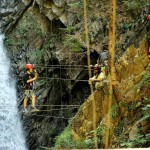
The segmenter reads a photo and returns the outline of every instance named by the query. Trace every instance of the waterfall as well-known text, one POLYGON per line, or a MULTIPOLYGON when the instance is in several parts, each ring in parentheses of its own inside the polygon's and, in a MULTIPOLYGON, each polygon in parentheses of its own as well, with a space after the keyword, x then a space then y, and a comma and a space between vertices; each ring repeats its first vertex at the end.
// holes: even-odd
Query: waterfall
POLYGON ((10 67, 10 63, 8 58, 7 58, 4 47, 3 46, 3 40, 4 36, 0 34, 0 78, 0 150, 27 150, 25 142, 24 134, 22 128, 21 123, 18 112, 17 103, 16 92, 15 87, 15 83, 14 78, 13 80, 9 74, 10 67))

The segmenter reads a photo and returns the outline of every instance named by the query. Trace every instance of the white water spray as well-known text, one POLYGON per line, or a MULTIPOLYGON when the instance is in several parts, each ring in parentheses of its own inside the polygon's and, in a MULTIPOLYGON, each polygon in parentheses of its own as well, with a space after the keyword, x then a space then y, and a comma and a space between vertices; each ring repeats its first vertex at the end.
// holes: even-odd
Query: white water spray
POLYGON ((10 77, 9 72, 10 67, 10 63, 4 51, 5 50, 3 46, 3 35, 0 35, 0 150, 27 150, 25 142, 24 134, 23 133, 21 124, 20 119, 18 114, 17 101, 16 95, 15 84, 14 80, 10 77))

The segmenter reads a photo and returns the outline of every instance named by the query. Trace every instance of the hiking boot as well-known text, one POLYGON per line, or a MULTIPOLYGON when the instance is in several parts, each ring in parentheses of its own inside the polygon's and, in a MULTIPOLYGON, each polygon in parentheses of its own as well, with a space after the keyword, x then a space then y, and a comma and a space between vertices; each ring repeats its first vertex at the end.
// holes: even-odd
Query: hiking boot
POLYGON ((27 109, 23 109, 23 113, 27 113, 28 112, 27 109))
POLYGON ((32 107, 32 111, 39 111, 36 107, 32 107))

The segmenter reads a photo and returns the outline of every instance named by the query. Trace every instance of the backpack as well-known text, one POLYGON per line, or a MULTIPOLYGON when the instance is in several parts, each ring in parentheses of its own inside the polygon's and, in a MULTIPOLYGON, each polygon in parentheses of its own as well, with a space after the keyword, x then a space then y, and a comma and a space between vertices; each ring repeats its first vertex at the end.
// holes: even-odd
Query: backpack
POLYGON ((101 53, 100 52, 99 58, 98 58, 101 64, 102 63, 103 63, 105 59, 108 59, 108 52, 109 51, 105 50, 101 53))

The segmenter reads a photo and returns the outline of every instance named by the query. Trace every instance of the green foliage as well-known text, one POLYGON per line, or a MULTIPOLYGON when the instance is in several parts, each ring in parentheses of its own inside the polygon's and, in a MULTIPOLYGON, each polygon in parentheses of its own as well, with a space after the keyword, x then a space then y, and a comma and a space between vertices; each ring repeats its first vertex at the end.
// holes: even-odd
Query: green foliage
POLYGON ((71 139, 71 134, 68 128, 66 128, 63 133, 60 134, 57 138, 55 144, 55 148, 57 149, 68 148, 72 148, 73 143, 74 144, 71 139))
POLYGON ((20 39, 20 41, 19 39, 16 43, 17 47, 22 47, 24 45, 24 41, 20 39))
POLYGON ((149 1, 147 0, 124 0, 124 1, 125 6, 126 4, 127 10, 131 11, 129 10, 136 10, 142 7, 148 6, 149 5, 149 1), (141 6, 141 4, 142 4, 142 5, 141 6))
POLYGON ((18 33, 21 37, 26 38, 27 38, 28 32, 28 26, 27 28, 26 24, 21 24, 18 29, 18 33))
POLYGON ((141 147, 145 147, 143 146, 150 142, 150 133, 146 134, 145 135, 143 134, 137 134, 135 138, 134 139, 127 142, 124 142, 119 145, 122 147, 127 148, 136 147, 140 148, 141 147))
MULTIPOLYGON (((95 138, 93 136, 89 136, 89 138, 85 140, 73 140, 72 137, 71 132, 69 127, 68 127, 56 138, 55 147, 57 149, 74 149, 72 148, 79 149, 84 149, 93 148, 94 146, 95 138)), ((100 124, 97 128, 97 132, 96 130, 97 136, 98 144, 101 144, 102 127, 100 124)), ((89 135, 93 134, 94 131, 91 131, 89 134, 91 134, 89 135)))
POLYGON ((39 63, 42 61, 43 55, 43 49, 36 49, 33 55, 35 55, 36 59, 36 62, 39 63))
POLYGON ((150 64, 149 64, 147 69, 148 71, 148 72, 144 74, 144 80, 143 85, 150 85, 150 64))
POLYGON ((24 17, 26 18, 24 19, 23 20, 19 25, 17 29, 17 34, 23 38, 25 39, 29 37, 30 36, 32 35, 30 34, 34 34, 33 33, 37 35, 35 36, 41 36, 39 37, 43 36, 43 34, 41 30, 37 25, 37 23, 31 14, 26 15, 24 17))
POLYGON ((44 52, 47 50, 51 50, 49 49, 53 47, 52 41, 53 43, 52 39, 53 40, 51 36, 51 39, 46 39, 42 45, 43 46, 35 50, 33 54, 36 59, 36 63, 41 63, 42 62, 44 57, 44 52))
POLYGON ((149 64, 146 70, 147 70, 146 73, 143 74, 143 77, 142 82, 139 83, 136 87, 136 92, 139 93, 143 87, 146 87, 150 85, 150 62, 149 64))
POLYGON ((43 37, 44 35, 40 28, 35 28, 35 32, 38 36, 43 37))
MULTIPOLYGON (((43 44, 43 49, 46 49, 44 50, 49 49, 54 46, 53 45, 52 43, 54 42, 54 38, 52 36, 51 39, 46 39, 43 44)), ((56 39, 55 38, 55 40, 56 40, 56 39)))
POLYGON ((55 144, 55 148, 58 149, 72 149, 74 148, 79 149, 83 148, 84 149, 88 148, 85 142, 80 140, 76 140, 75 142, 72 138, 71 132, 69 127, 67 127, 57 138, 55 144))
MULTIPOLYGON (((4 41, 5 46, 9 48, 10 47, 17 48, 15 47, 19 48, 23 47, 28 41, 29 40, 33 39, 33 37, 39 37, 39 39, 42 35, 43 36, 42 30, 40 28, 37 24, 37 22, 34 17, 34 16, 29 13, 27 14, 25 14, 18 24, 16 29, 11 33, 13 34, 6 35, 4 41)), ((38 55, 39 57, 39 54, 38 55)))
POLYGON ((69 6, 72 8, 77 8, 81 7, 81 5, 82 1, 78 1, 80 2, 68 3, 68 7, 69 6))
POLYGON ((115 133, 114 131, 115 135, 120 136, 122 133, 123 127, 125 123, 125 119, 122 119, 119 123, 117 127, 115 129, 115 133))
MULTIPOLYGON (((67 4, 70 8, 71 10, 77 12, 76 15, 79 16, 81 16, 81 14, 83 18, 83 2, 83 1, 78 0, 80 1, 76 2, 78 1, 72 2, 67 3, 67 4)), ((78 18, 79 17, 77 17, 77 18, 78 18)))
POLYGON ((122 27, 124 30, 127 30, 131 28, 131 24, 126 22, 126 23, 123 24, 122 27))
POLYGON ((112 119, 115 119, 117 116, 119 112, 119 108, 118 105, 113 105, 111 109, 111 115, 112 119))
MULTIPOLYGON (((133 140, 130 140, 126 142, 122 141, 120 145, 122 147, 127 148, 136 147, 140 148, 141 147, 146 147, 144 146, 150 142, 150 130, 146 132, 148 133, 145 134, 142 132, 139 132, 135 137, 133 140)), ((145 103, 144 107, 142 108, 143 112, 143 116, 142 120, 149 119, 150 117, 150 99, 146 99, 146 97, 143 102, 145 103)), ((140 129, 138 130, 140 131, 140 129)))
POLYGON ((101 125, 100 124, 97 128, 97 136, 101 136, 102 135, 102 131, 103 129, 101 125))
POLYGON ((88 149, 88 145, 84 142, 86 141, 78 140, 74 142, 76 143, 75 144, 74 148, 79 149, 88 149))
POLYGON ((94 138, 90 139, 87 139, 83 141, 87 144, 85 145, 88 145, 88 148, 93 148, 94 146, 94 138))
POLYGON ((64 47, 68 48, 69 49, 71 50, 69 51, 77 52, 81 52, 84 50, 81 48, 83 44, 85 41, 85 33, 81 31, 81 24, 83 23, 79 22, 81 23, 78 23, 73 26, 67 26, 67 28, 63 29, 65 28, 61 29, 65 34, 63 41, 64 47), (80 29, 80 33, 79 31, 80 29))
POLYGON ((150 118, 150 99, 145 98, 144 101, 145 104, 143 108, 141 108, 143 111, 143 118, 150 118))
POLYGON ((75 37, 71 35, 67 35, 65 38, 63 43, 65 47, 69 48, 71 51, 78 52, 82 51, 82 50, 79 40, 75 37))
POLYGON ((14 44, 13 43, 12 37, 7 35, 4 40, 4 45, 7 47, 9 47, 14 44))
POLYGON ((53 126, 51 126, 49 132, 49 134, 50 136, 56 133, 56 128, 53 126))
POLYGON ((83 1, 79 1, 81 0, 77 1, 79 2, 75 1, 73 1, 75 2, 71 1, 66 4, 68 5, 70 10, 73 12, 74 12, 74 14, 76 17, 77 18, 82 21, 83 19, 83 1))
MULTIPOLYGON (((84 141, 88 147, 88 148, 92 148, 90 149, 94 148, 95 142, 95 138, 93 136, 89 136, 91 137, 85 140, 84 141)), ((97 137, 97 141, 98 145, 101 144, 102 140, 101 141, 102 131, 103 129, 101 125, 99 125, 96 130, 97 137)), ((90 134, 93 134, 94 132, 95 131, 91 131, 90 134)))
POLYGON ((65 28, 59 28, 63 31, 64 31, 69 34, 70 33, 76 30, 77 26, 68 26, 65 28))
POLYGON ((137 1, 133 0, 131 1, 126 1, 124 2, 127 7, 127 10, 133 10, 138 9, 139 3, 137 1))
POLYGON ((136 108, 142 105, 142 104, 141 100, 139 103, 138 101, 135 107, 136 107, 136 108))

